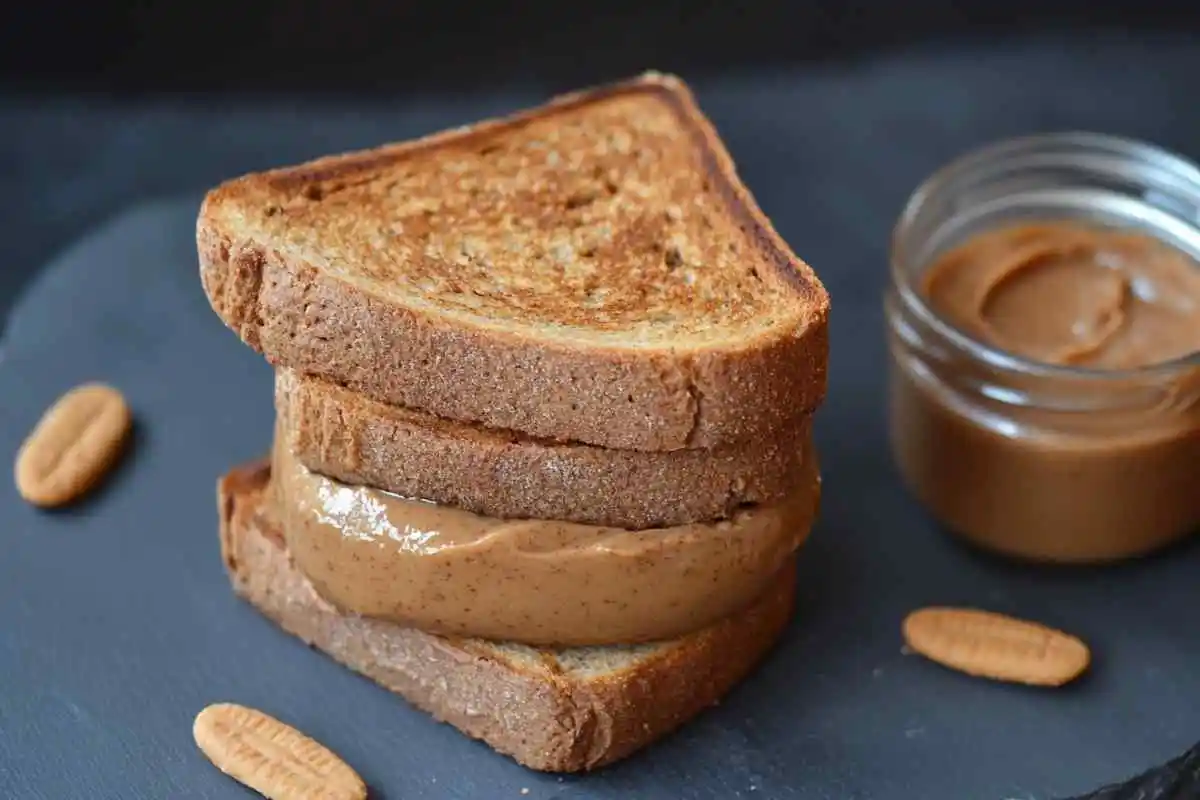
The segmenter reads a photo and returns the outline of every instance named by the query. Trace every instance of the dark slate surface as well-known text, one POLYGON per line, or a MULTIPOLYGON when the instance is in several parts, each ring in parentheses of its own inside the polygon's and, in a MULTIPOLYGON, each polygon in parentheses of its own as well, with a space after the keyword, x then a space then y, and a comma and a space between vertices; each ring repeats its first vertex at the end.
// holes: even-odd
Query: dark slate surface
POLYGON ((776 654, 723 704, 656 748, 592 777, 562 779, 530 773, 456 734, 278 632, 230 594, 216 554, 213 482, 222 469, 267 447, 271 421, 269 370, 209 312, 195 276, 193 221, 199 194, 119 212, 120 205, 148 194, 200 188, 233 172, 331 149, 413 134, 523 102, 537 93, 454 104, 416 104, 384 113, 5 107, 0 110, 0 171, 10 182, 0 204, 7 253, 0 286, 14 286, 22 263, 41 258, 103 216, 110 222, 59 254, 12 310, 0 365, 0 450, 12 453, 43 407, 69 385, 98 377, 126 390, 140 422, 133 455, 102 493, 75 511, 45 515, 23 505, 8 481, 0 491, 0 798, 172 798, 249 796, 205 763, 190 741, 190 719, 208 701, 231 699, 259 706, 305 729, 347 758, 383 797, 558 797, 981 798, 1035 800, 1079 794, 1179 755, 1200 735, 1200 643, 1192 613, 1200 600, 1200 546, 1192 544, 1140 563, 1104 570, 1031 569, 966 551, 938 532, 900 488, 887 455, 882 414, 884 354, 879 306, 888 231, 900 202, 925 173, 966 146, 1013 133, 1069 127, 1133 134, 1200 156, 1200 107, 1193 102, 1200 50, 1181 43, 1039 43, 990 55, 914 57, 843 71, 737 79, 697 88, 759 198, 793 246, 820 270, 835 299, 831 390, 818 430, 827 490, 822 519, 802 561, 799 615, 776 654), (908 608, 931 602, 976 604, 1061 625, 1095 645, 1096 669, 1075 687, 1049 693, 970 680, 901 654, 897 626, 908 608))

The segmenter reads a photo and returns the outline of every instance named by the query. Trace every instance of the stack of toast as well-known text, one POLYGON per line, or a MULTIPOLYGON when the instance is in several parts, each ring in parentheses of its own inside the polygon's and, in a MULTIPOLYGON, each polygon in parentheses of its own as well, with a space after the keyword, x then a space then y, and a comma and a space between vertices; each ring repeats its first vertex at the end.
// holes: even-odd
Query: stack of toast
POLYGON ((729 155, 682 81, 649 73, 632 81, 556 99, 534 110, 413 141, 239 178, 210 191, 199 214, 198 243, 203 286, 217 315, 276 368, 274 444, 270 461, 236 468, 220 481, 221 550, 236 591, 287 630, 436 716, 536 770, 583 771, 622 758, 712 704, 766 653, 791 616, 795 556, 817 514, 820 482, 810 423, 825 394, 829 299, 817 276, 781 240, 737 177, 729 155))

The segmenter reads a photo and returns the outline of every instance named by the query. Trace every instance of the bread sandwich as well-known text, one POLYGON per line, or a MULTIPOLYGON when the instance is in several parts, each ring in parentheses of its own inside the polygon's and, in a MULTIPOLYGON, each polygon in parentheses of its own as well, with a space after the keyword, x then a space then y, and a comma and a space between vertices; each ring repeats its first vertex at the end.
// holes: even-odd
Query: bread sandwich
POLYGON ((765 655, 791 617, 795 559, 818 514, 820 479, 811 423, 825 393, 829 299, 817 276, 782 241, 739 180, 721 141, 681 80, 653 73, 626 82, 558 98, 537 109, 412 141, 237 178, 210 191, 199 213, 197 236, 202 284, 216 314, 275 368, 276 423, 270 460, 233 469, 218 482, 221 553, 236 592, 287 630, 414 704, 534 769, 578 772, 609 763, 651 742, 717 700, 765 655))

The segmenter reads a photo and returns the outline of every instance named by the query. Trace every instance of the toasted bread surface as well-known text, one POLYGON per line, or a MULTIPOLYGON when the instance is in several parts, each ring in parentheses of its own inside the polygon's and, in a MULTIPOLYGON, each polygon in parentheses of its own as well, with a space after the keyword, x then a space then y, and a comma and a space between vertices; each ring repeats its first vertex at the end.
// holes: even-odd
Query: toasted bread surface
POLYGON ((774 587, 755 605, 731 619, 674 641, 626 647, 544 649, 473 639, 451 639, 339 612, 320 599, 291 563, 266 496, 269 471, 266 461, 234 469, 218 482, 221 553, 236 592, 286 630, 433 715, 532 769, 567 772, 587 770, 615 761, 656 740, 718 700, 762 658, 780 634, 791 614, 795 579, 794 568, 784 569, 774 587))
POLYGON ((327 381, 280 368, 276 374, 276 401, 280 434, 286 438, 290 451, 309 469, 347 483, 372 486, 407 497, 417 497, 495 517, 564 520, 632 529, 662 527, 727 518, 741 506, 781 501, 807 477, 806 451, 811 455, 811 421, 805 416, 773 439, 710 450, 686 449, 669 452, 622 450, 550 441, 467 423, 446 420, 421 412, 381 403, 327 381))
POLYGON ((643 450, 707 447, 772 435, 820 405, 826 382, 828 296, 813 271, 791 253, 739 180, 726 149, 684 85, 675 78, 652 76, 564 98, 522 114, 416 140, 239 178, 210 191, 200 212, 197 233, 203 283, 215 311, 246 341, 275 363, 329 378, 381 401, 548 438, 643 450))

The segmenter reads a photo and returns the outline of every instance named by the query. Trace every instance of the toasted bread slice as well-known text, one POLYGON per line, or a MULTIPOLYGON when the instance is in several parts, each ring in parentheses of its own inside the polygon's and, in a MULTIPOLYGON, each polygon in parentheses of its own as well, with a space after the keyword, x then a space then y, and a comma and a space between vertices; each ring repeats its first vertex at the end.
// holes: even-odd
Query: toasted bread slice
POLYGON ((713 703, 750 671, 775 642, 792 613, 795 568, 785 569, 772 589, 751 608, 726 621, 680 639, 649 645, 551 650, 473 639, 452 639, 336 611, 316 595, 309 583, 292 565, 264 494, 270 470, 264 462, 231 470, 218 484, 221 552, 236 592, 288 631, 435 716, 535 770, 571 772, 591 769, 622 758, 665 734, 713 703))
POLYGON ((828 295, 814 272, 790 251, 739 180, 729 155, 683 83, 673 77, 650 75, 626 83, 565 97, 511 118, 233 180, 209 192, 199 214, 197 236, 203 284, 212 306, 228 326, 275 364, 331 379, 383 402, 545 438, 640 450, 703 448, 770 438, 819 405, 826 389, 828 295))
POLYGON ((280 426, 290 451, 309 469, 346 483, 373 486, 407 497, 417 497, 495 517, 564 520, 636 530, 723 519, 746 505, 778 502, 811 477, 806 461, 812 457, 810 418, 804 417, 770 441, 711 450, 686 449, 669 452, 645 452, 548 441, 500 430, 446 420, 421 412, 381 403, 330 382, 281 368, 277 370, 275 400, 280 426))

